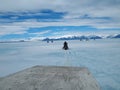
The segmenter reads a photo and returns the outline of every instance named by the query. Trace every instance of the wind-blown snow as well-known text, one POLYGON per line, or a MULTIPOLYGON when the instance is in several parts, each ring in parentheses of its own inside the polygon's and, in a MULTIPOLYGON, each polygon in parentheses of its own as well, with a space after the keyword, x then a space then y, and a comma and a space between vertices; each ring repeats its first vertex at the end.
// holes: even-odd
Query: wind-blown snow
POLYGON ((88 67, 99 83, 102 89, 103 90, 120 90, 120 77, 119 79, 120 73, 120 64, 119 66, 120 60, 120 39, 101 39, 103 40, 98 40, 92 41, 94 40, 88 41, 68 41, 69 46, 70 50, 66 51, 62 50, 63 44, 64 41, 56 41, 53 43, 49 43, 38 41, 34 42, 30 42, 12 43, 0 43, 0 75, 1 77, 6 75, 11 74, 20 70, 36 65, 46 65, 65 66, 78 66, 78 67, 82 66, 88 67))

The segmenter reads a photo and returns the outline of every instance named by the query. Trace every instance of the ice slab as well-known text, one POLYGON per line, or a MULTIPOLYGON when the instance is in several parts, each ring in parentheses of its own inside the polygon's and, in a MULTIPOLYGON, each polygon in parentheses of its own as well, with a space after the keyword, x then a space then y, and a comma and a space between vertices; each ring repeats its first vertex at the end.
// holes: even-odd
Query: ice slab
POLYGON ((36 66, 29 68, 19 72, 15 73, 11 75, 7 76, 0 80, 0 90, 100 90, 100 88, 97 82, 92 75, 88 69, 84 67, 74 67, 56 66, 36 66))

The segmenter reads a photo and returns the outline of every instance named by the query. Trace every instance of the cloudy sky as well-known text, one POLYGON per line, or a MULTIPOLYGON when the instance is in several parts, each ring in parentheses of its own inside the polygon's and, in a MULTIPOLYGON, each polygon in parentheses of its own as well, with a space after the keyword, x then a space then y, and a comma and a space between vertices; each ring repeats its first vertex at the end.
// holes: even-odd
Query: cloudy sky
POLYGON ((0 0, 0 40, 23 39, 34 39, 48 37, 59 37, 75 35, 92 35, 97 34, 102 35, 115 34, 120 33, 120 0, 0 0))

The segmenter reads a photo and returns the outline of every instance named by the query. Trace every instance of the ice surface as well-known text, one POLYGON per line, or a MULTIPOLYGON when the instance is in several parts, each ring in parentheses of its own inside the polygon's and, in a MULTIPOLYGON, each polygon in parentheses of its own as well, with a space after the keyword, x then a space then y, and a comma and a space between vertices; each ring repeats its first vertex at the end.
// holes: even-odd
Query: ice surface
POLYGON ((102 89, 103 90, 120 90, 120 77, 119 79, 120 73, 120 39, 101 39, 103 40, 87 41, 68 41, 68 43, 70 50, 67 51, 63 50, 62 51, 63 43, 65 41, 56 41, 53 43, 40 42, 40 41, 35 42, 31 42, 11 43, 0 43, 0 77, 11 74, 20 70, 36 65, 42 65, 69 66, 79 66, 77 67, 84 66, 89 68, 89 69, 92 73, 99 83, 102 89))

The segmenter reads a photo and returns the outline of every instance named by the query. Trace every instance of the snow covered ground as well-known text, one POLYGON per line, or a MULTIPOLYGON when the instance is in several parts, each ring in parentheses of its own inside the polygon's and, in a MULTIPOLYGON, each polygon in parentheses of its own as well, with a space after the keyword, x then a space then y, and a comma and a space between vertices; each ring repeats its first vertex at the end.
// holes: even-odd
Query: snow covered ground
POLYGON ((71 50, 66 51, 62 50, 63 42, 65 41, 56 41, 53 43, 49 43, 38 41, 34 42, 30 42, 12 43, 0 43, 0 77, 5 76, 24 69, 33 66, 38 65, 42 65, 69 66, 88 67, 96 79, 99 83, 102 89, 103 90, 120 90, 120 77, 119 79, 120 73, 120 39, 101 39, 103 40, 98 40, 92 41, 94 40, 88 41, 68 41, 68 42, 70 49, 71 50))

